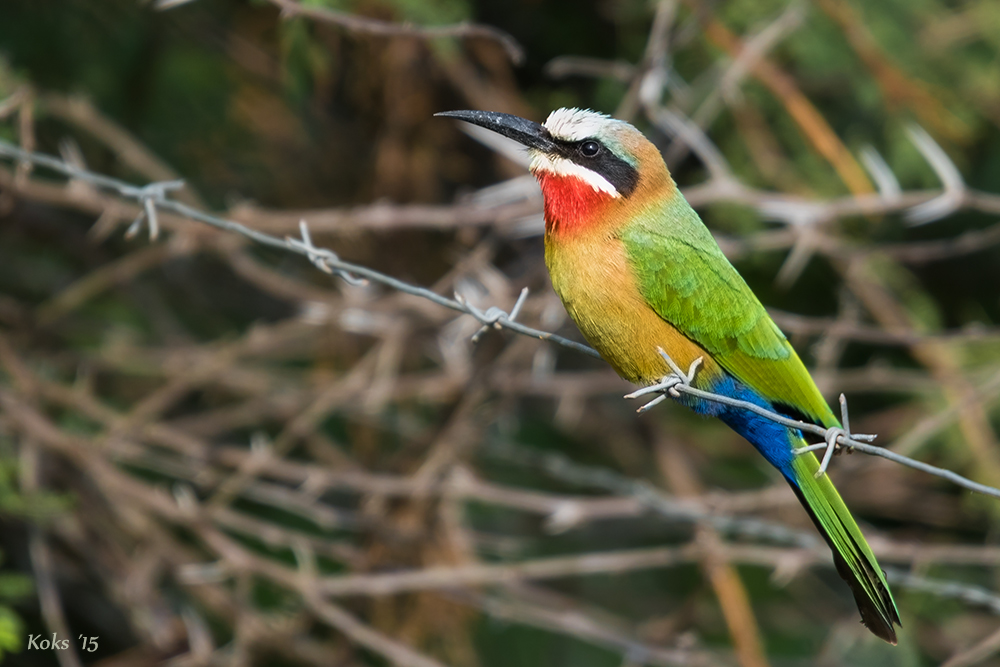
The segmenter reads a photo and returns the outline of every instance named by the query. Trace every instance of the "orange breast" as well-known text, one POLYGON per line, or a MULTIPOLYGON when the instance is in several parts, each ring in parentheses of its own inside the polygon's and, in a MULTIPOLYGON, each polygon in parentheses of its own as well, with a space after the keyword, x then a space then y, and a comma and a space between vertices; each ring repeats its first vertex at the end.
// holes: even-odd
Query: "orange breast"
POLYGON ((702 381, 717 377, 721 370, 703 349, 681 334, 647 305, 637 287, 627 262, 623 245, 610 234, 594 233, 556 236, 550 231, 545 235, 546 261, 554 288, 585 338, 622 377, 631 382, 643 385, 653 384, 669 373, 670 369, 656 350, 662 347, 684 371, 697 357, 703 357, 703 364, 698 376, 702 381))

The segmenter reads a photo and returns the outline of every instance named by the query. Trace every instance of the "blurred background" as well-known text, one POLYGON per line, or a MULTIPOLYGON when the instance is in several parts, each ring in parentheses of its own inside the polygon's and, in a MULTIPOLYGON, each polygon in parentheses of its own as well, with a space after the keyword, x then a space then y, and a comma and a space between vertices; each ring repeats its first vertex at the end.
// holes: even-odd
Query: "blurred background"
MULTIPOLYGON (((158 239, 124 233, 142 211, 135 198, 4 157, 0 164, 0 652, 10 665, 396 665, 400 667, 1000 665, 1000 504, 937 478, 863 453, 834 458, 831 474, 888 572, 904 624, 897 648, 881 643, 862 627, 852 599, 793 494, 756 452, 728 429, 667 403, 639 417, 623 383, 603 362, 551 343, 490 329, 473 342, 477 320, 376 283, 354 285, 316 270, 305 258, 160 210, 158 239), (35 648, 55 633, 66 650, 35 648)), ((1000 487, 1000 224, 1000 4, 989 0, 597 0, 159 0, 4 0, 0 5, 0 140, 136 185, 184 178, 173 199, 278 237, 299 237, 303 218, 314 242, 349 260, 475 305, 510 310, 523 287, 530 290, 517 321, 579 340, 544 274, 540 196, 519 155, 431 114, 450 109, 490 109, 540 120, 561 105, 592 108, 631 120, 661 147, 676 178, 742 274, 789 336, 832 403, 847 393, 855 432, 878 433, 882 446, 1000 487)))

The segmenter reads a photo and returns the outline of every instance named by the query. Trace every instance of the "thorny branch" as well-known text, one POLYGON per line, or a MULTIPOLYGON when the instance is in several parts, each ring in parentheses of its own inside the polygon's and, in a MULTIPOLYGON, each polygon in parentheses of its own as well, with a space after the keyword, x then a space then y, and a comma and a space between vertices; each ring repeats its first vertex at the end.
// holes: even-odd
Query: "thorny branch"
MULTIPOLYGON (((364 266, 343 261, 331 250, 313 246, 305 220, 300 223, 301 239, 281 239, 255 230, 233 221, 221 218, 168 198, 166 193, 181 186, 181 182, 154 183, 140 187, 77 167, 51 156, 24 150, 0 140, 0 156, 50 169, 71 178, 84 181, 117 193, 120 197, 137 201, 143 206, 144 213, 131 224, 127 234, 134 235, 145 221, 152 241, 158 234, 157 209, 167 210, 198 222, 241 235, 263 245, 303 255, 319 269, 327 273, 335 273, 350 283, 357 283, 359 276, 399 291, 426 299, 438 305, 470 315, 484 326, 507 329, 523 335, 552 342, 599 359, 599 354, 591 348, 556 334, 528 327, 514 320, 527 293, 523 290, 510 315, 495 306, 483 312, 458 294, 452 300, 431 290, 410 284, 364 266)), ((661 350, 662 355, 674 371, 665 384, 638 390, 627 397, 633 398, 655 392, 684 393, 699 398, 748 410, 792 429, 815 434, 827 441, 822 447, 827 450, 820 473, 824 472, 830 456, 838 445, 886 458, 895 462, 948 480, 970 490, 1000 498, 1000 489, 975 482, 951 471, 930 465, 850 437, 849 432, 794 420, 757 405, 710 392, 691 386, 697 364, 685 373, 661 350)), ((664 399, 663 395, 640 410, 646 409, 664 399)), ((846 417, 846 401, 842 405, 846 417)))

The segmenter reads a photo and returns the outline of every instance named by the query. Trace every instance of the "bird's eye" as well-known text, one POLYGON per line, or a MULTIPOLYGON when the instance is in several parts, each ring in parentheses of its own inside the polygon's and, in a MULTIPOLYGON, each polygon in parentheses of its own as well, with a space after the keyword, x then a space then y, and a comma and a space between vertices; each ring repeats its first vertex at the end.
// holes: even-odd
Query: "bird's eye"
POLYGON ((595 141, 586 141, 580 146, 579 151, 582 156, 589 158, 595 157, 601 151, 601 145, 595 141))

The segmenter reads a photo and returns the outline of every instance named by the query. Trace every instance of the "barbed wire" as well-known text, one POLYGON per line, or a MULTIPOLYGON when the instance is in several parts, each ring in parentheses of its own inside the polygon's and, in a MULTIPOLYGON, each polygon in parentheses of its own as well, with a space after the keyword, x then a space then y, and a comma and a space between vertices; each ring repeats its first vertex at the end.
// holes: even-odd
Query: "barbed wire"
MULTIPOLYGON (((353 285, 367 280, 471 316, 485 327, 509 330, 519 334, 550 342, 595 358, 601 355, 591 347, 556 334, 526 326, 515 319, 528 292, 523 290, 510 314, 495 306, 482 311, 456 292, 454 299, 445 297, 429 289, 411 284, 365 266, 344 261, 330 249, 317 247, 312 242, 306 221, 300 221, 300 238, 281 238, 255 230, 237 222, 216 216, 169 198, 166 194, 183 186, 183 181, 156 182, 140 186, 75 166, 53 156, 23 149, 0 139, 0 156, 20 164, 29 163, 116 193, 123 199, 133 200, 142 206, 142 212, 128 228, 127 235, 136 235, 145 223, 151 240, 156 240, 159 232, 158 209, 172 212, 185 218, 240 235, 262 245, 302 255, 321 271, 338 276, 353 285)), ((730 398, 691 386, 700 359, 685 373, 663 350, 659 351, 673 371, 658 385, 639 389, 626 397, 633 398, 653 393, 662 394, 638 410, 642 412, 670 396, 677 398, 681 392, 697 398, 748 410, 791 429, 814 434, 824 438, 824 443, 800 449, 799 454, 824 448, 824 459, 817 474, 824 474, 833 452, 842 447, 885 458, 894 462, 947 480, 969 490, 1000 499, 1000 489, 975 482, 950 470, 934 466, 869 444, 875 437, 849 433, 846 399, 841 400, 844 428, 829 428, 788 418, 755 404, 730 398)))
POLYGON ((750 402, 736 399, 700 389, 691 385, 703 358, 696 359, 687 372, 682 371, 673 360, 661 347, 657 349, 673 372, 656 385, 644 388, 627 395, 626 398, 636 398, 653 393, 662 394, 640 408, 639 412, 644 412, 660 402, 670 395, 676 398, 682 393, 706 400, 747 410, 755 413, 790 429, 812 433, 824 437, 825 443, 812 445, 795 450, 795 455, 802 455, 812 451, 825 450, 817 478, 825 473, 831 458, 840 445, 869 454, 879 456, 933 475, 939 476, 973 491, 1000 498, 1000 489, 974 482, 951 471, 921 462, 880 447, 875 447, 868 444, 877 437, 873 435, 851 434, 849 427, 849 417, 846 397, 841 393, 840 400, 843 427, 826 428, 815 424, 792 419, 750 402))
POLYGON ((588 346, 558 335, 529 327, 516 322, 509 314, 494 306, 483 312, 458 295, 453 300, 425 288, 410 284, 365 266, 344 261, 331 250, 313 246, 309 237, 307 222, 300 222, 301 240, 288 237, 284 239, 258 231, 234 221, 215 216, 167 197, 166 190, 178 187, 178 181, 154 183, 139 187, 117 179, 76 167, 52 156, 24 150, 0 139, 0 155, 21 162, 28 162, 114 192, 123 198, 134 200, 145 208, 142 215, 133 222, 126 233, 132 235, 138 232, 143 221, 147 223, 151 240, 157 238, 159 225, 154 211, 161 209, 204 224, 238 234, 263 245, 295 253, 304 256, 319 269, 327 273, 336 273, 351 283, 357 284, 356 275, 402 292, 423 298, 447 308, 470 315, 486 326, 507 329, 531 337, 552 342, 564 347, 600 359, 599 353, 588 346))

